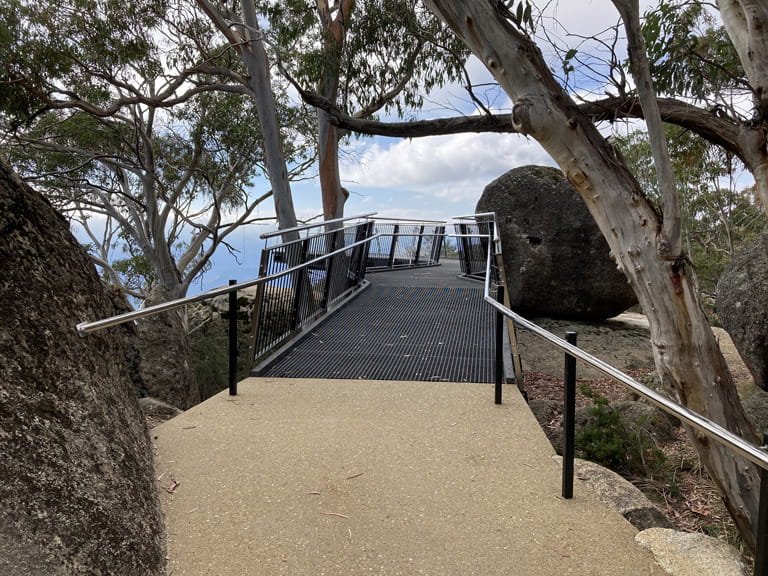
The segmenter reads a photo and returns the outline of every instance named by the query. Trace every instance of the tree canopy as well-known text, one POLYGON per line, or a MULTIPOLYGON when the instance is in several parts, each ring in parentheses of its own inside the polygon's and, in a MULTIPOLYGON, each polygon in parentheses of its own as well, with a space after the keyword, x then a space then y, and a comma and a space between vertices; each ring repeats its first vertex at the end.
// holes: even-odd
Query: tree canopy
MULTIPOLYGON (((142 299, 157 282, 172 296, 181 296, 233 230, 251 220, 256 206, 270 195, 270 190, 254 190, 254 178, 266 171, 263 138, 252 100, 243 81, 243 65, 228 46, 219 44, 208 21, 184 3, 162 2, 133 3, 130 8, 113 2, 71 2, 54 8, 13 0, 1 33, 4 77, 1 95, 4 152, 24 178, 31 180, 86 230, 92 254, 110 282, 128 289, 142 299)), ((282 125, 295 136, 286 139, 285 157, 298 172, 304 169, 308 160, 305 133, 311 128, 301 111, 288 105, 284 93, 277 92, 282 125)))

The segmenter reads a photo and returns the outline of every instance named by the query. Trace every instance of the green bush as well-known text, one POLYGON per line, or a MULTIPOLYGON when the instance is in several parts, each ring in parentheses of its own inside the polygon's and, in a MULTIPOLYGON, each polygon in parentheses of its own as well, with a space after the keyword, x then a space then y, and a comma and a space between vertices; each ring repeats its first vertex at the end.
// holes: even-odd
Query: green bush
POLYGON ((628 435, 618 413, 610 408, 607 398, 595 397, 590 412, 590 418, 587 424, 576 436, 576 445, 578 454, 581 458, 595 462, 617 472, 626 472, 628 468, 627 456, 628 448, 628 435))
POLYGON ((589 411, 590 418, 576 436, 576 449, 579 457, 599 464, 627 477, 640 476, 647 478, 664 477, 668 475, 666 458, 663 452, 657 447, 650 430, 651 422, 642 422, 639 428, 635 430, 629 428, 623 421, 620 413, 611 407, 607 399, 599 396, 586 384, 580 384, 580 391, 586 396, 592 399, 593 405, 589 411))

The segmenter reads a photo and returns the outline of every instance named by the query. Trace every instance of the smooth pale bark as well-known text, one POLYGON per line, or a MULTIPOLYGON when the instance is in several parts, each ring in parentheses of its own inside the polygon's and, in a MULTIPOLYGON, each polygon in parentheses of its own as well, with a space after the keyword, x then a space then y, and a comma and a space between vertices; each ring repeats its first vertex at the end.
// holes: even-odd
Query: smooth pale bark
MULTIPOLYGON (((254 6, 253 0, 243 0, 242 5, 245 30, 246 46, 239 52, 250 74, 249 82, 263 132, 266 166, 272 188, 279 229, 292 228, 298 226, 296 218, 285 159, 283 152, 276 108, 269 70, 269 65, 254 6)), ((298 234, 286 234, 283 239, 287 241, 298 239, 298 234)))
POLYGON ((739 56, 740 61, 746 73, 753 91, 758 117, 762 120, 768 119, 768 6, 764 0, 716 0, 727 32, 739 56))
MULTIPOLYGON (((242 0, 242 22, 237 30, 215 5, 208 0, 198 0, 200 6, 237 52, 248 70, 249 75, 247 82, 256 107, 258 118, 262 128, 266 169, 270 181, 279 229, 295 228, 297 224, 285 159, 283 151, 274 95, 272 89, 268 59, 253 0, 242 0)), ((298 233, 287 233, 282 236, 284 241, 298 240, 298 233)))
MULTIPOLYGON (((517 130, 536 139, 549 153, 579 192, 606 238, 619 267, 625 272, 649 320, 656 367, 665 382, 673 386, 681 402, 750 441, 756 441, 755 434, 745 416, 726 364, 699 303, 697 291, 684 260, 670 261, 658 253, 657 244, 660 227, 659 217, 622 161, 617 158, 593 124, 579 109, 553 77, 536 45, 512 26, 492 2, 465 2, 457 0, 426 0, 427 6, 458 34, 477 57, 483 62, 514 102, 513 123, 517 130)), ((750 547, 754 547, 753 529, 756 524, 759 475, 754 465, 690 429, 689 436, 700 455, 702 462, 718 486, 741 534, 750 547)))
POLYGON ((637 0, 612 0, 622 18, 626 30, 631 73, 634 79, 647 128, 663 206, 663 216, 661 232, 658 238, 658 252, 668 259, 675 259, 681 255, 682 247, 681 222, 675 177, 668 151, 666 138, 648 62, 644 38, 642 34, 639 12, 639 4, 637 0))
POLYGON ((735 48, 753 91, 753 96, 757 122, 743 131, 742 140, 743 159, 755 178, 758 194, 764 206, 768 207, 768 149, 766 142, 764 122, 768 121, 768 6, 764 0, 718 0, 717 3, 727 32, 735 48))
MULTIPOLYGON (((318 109, 318 148, 319 170, 324 220, 342 218, 346 200, 348 195, 341 185, 339 163, 339 144, 340 136, 339 129, 333 124, 325 111, 318 109)), ((338 4, 334 14, 328 0, 317 0, 317 9, 323 32, 324 67, 319 87, 320 94, 329 101, 334 102, 338 100, 341 56, 343 52, 347 20, 354 6, 354 0, 344 0, 338 4)))

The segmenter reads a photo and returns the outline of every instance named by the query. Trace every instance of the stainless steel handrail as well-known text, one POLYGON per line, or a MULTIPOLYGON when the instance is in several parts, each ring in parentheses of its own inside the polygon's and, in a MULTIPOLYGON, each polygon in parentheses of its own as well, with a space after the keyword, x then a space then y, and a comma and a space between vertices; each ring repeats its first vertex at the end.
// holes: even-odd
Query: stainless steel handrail
MULTIPOLYGON (((484 300, 505 316, 543 338, 567 353, 589 364, 608 376, 629 388, 662 410, 675 416, 720 443, 742 455, 763 469, 768 470, 768 452, 736 435, 717 423, 694 411, 667 398, 630 377, 611 365, 558 337, 507 308, 490 295, 490 281, 493 258, 494 254, 499 254, 498 248, 492 255, 489 242, 489 249, 487 253, 486 274, 484 286, 484 300)), ((477 237, 486 237, 490 239, 490 235, 478 234, 477 237)))
POLYGON ((459 216, 455 216, 450 219, 454 220, 475 220, 480 217, 485 217, 492 216, 495 224, 495 212, 485 212, 483 213, 478 213, 470 215, 459 216))
POLYGON ((265 239, 281 235, 292 232, 297 232, 313 228, 322 227, 335 223, 358 219, 367 219, 378 214, 374 212, 361 215, 345 217, 335 219, 327 220, 313 224, 307 224, 290 228, 265 233, 260 235, 260 239, 265 239))
POLYGON ((371 241, 381 235, 375 234, 367 238, 350 244, 307 262, 281 271, 277 273, 237 284, 217 288, 192 296, 169 301, 142 309, 91 322, 80 322, 76 327, 79 334, 83 336, 99 330, 147 317, 155 314, 176 309, 189 304, 209 299, 235 291, 268 282, 286 274, 297 271, 335 255, 371 241))
POLYGON ((440 224, 444 225, 448 222, 444 220, 423 220, 419 219, 397 218, 377 217, 375 221, 387 221, 395 223, 400 222, 406 223, 408 225, 426 224, 424 225, 440 224))

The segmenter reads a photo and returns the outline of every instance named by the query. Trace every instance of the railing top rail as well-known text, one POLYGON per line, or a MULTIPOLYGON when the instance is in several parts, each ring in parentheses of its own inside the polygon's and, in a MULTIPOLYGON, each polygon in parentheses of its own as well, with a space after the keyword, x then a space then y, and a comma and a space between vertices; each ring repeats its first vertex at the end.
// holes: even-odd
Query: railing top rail
POLYGON ((261 240, 281 235, 292 232, 298 232, 313 228, 322 227, 330 224, 352 220, 359 219, 368 219, 378 213, 374 212, 365 214, 340 218, 327 220, 313 224, 306 224, 290 228, 282 229, 276 231, 264 233, 260 235, 261 240))
POLYGON ((293 245, 301 244, 306 241, 318 238, 325 235, 353 230, 353 229, 362 225, 368 225, 367 221, 363 220, 362 222, 357 222, 351 225, 346 225, 329 232, 323 232, 313 235, 308 235, 298 239, 269 246, 270 250, 289 247, 293 245))
POLYGON ((296 266, 288 268, 277 273, 240 283, 213 289, 193 296, 173 300, 156 305, 96 321, 79 323, 76 327, 79 334, 83 336, 99 330, 118 325, 182 307, 189 304, 209 299, 260 284, 266 283, 287 274, 292 273, 355 247, 369 242, 381 235, 375 234, 367 238, 360 240, 296 266))
POLYGON ((480 217, 493 217, 495 222, 495 212, 486 212, 484 213, 478 213, 471 215, 457 216, 451 218, 454 220, 475 220, 480 217))
POLYGON ((377 217, 374 219, 377 221, 390 221, 395 223, 400 222, 412 224, 439 224, 444 225, 448 221, 442 220, 425 220, 419 219, 399 218, 377 217))
MULTIPOLYGON (((490 295, 490 282, 492 262, 492 252, 490 246, 487 253, 486 274, 484 289, 484 300, 508 318, 531 331, 572 356, 585 362, 637 393, 665 412, 673 415, 723 445, 733 450, 762 468, 768 470, 768 452, 738 436, 717 423, 694 411, 662 395, 625 374, 613 366, 558 337, 509 309, 490 295)), ((495 253, 500 254, 498 248, 495 253)))

